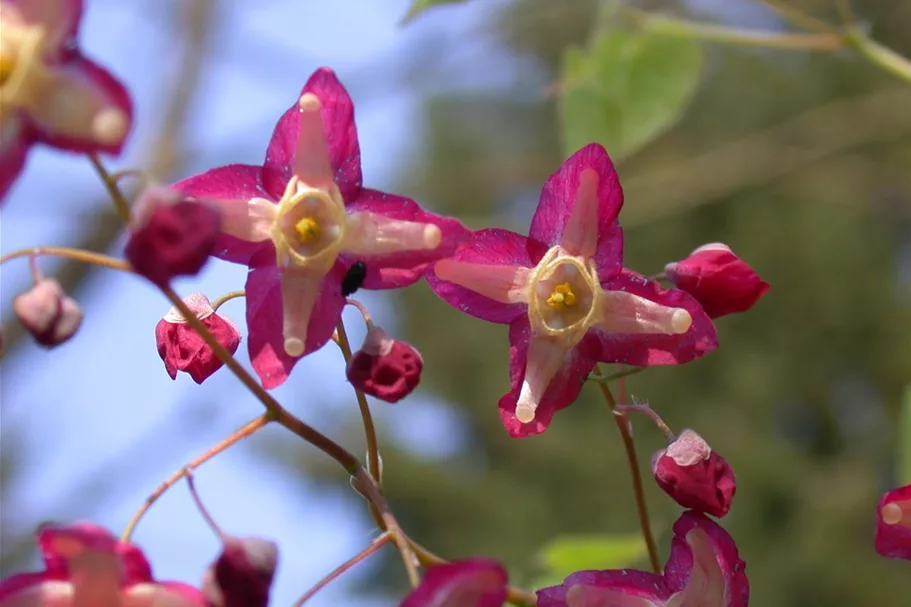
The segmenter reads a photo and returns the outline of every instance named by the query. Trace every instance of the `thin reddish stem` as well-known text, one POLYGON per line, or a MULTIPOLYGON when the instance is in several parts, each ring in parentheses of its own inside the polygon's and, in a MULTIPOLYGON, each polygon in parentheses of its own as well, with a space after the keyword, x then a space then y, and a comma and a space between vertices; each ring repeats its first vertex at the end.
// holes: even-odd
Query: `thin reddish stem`
POLYGON ((193 472, 187 469, 184 475, 192 498, 200 514, 216 535, 220 541, 224 542, 225 536, 220 527, 208 511, 203 503, 201 498, 196 490, 193 472))
POLYGON ((95 153, 89 153, 88 157, 105 186, 116 209, 125 223, 129 224, 131 217, 131 213, 129 205, 126 200, 118 185, 117 179, 109 173, 95 153))
POLYGON ((26 257, 51 256, 63 257, 75 261, 126 272, 133 272, 132 268, 129 263, 112 257, 77 248, 44 246, 16 250, 0 257, 0 265, 14 259, 26 257))
POLYGON ((293 607, 300 607, 317 593, 334 580, 357 564, 377 551, 388 543, 393 538, 389 532, 385 532, 374 540, 369 546, 331 572, 312 587, 294 603, 293 607))
POLYGON ((346 298, 346 304, 354 307, 358 309, 361 314, 368 329, 373 326, 372 318, 365 305, 358 300, 351 298, 346 298))
POLYGON ((222 305, 231 300, 239 298, 245 297, 246 293, 242 290, 238 290, 227 293, 215 299, 211 304, 214 311, 217 311, 222 305))

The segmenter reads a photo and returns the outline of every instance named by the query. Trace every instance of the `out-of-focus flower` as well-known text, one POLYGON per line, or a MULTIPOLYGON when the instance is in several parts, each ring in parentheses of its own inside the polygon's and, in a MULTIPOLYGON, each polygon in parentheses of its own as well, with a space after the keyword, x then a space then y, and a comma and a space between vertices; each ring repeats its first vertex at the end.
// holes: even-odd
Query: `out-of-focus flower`
MULTIPOLYGON (((178 370, 188 373, 197 384, 201 383, 224 365, 211 348, 187 323, 184 317, 176 307, 172 307, 169 311, 158 323, 155 330, 157 349, 168 373, 175 380, 178 370)), ((232 320, 215 312, 209 300, 205 295, 197 293, 187 297, 183 300, 229 353, 235 354, 242 337, 232 320)))
POLYGON ((267 607, 272 583, 278 560, 278 548, 274 542, 257 538, 239 538, 227 537, 224 542, 223 550, 217 559, 206 571, 203 583, 203 592, 211 607, 267 607))
POLYGON ((137 203, 131 223, 131 233, 125 248, 125 256, 135 271, 157 285, 166 286, 175 276, 194 276, 200 271, 215 248, 221 225, 221 217, 216 207, 206 202, 186 199, 169 188, 152 187, 145 190, 137 203))
POLYGON ((538 607, 747 607, 749 598, 749 585, 745 572, 746 565, 739 557, 735 543, 724 529, 702 514, 687 510, 675 523, 670 556, 661 575, 633 570, 579 571, 568 576, 561 585, 537 590, 538 607))
POLYGON ((0 0, 0 200, 4 196, 24 165, 28 151, 33 143, 42 142, 58 148, 78 152, 120 152, 132 123, 132 105, 126 89, 106 70, 83 56, 77 47, 77 35, 82 13, 82 0, 0 0))
POLYGON ((467 231, 459 221, 424 212, 413 200, 362 187, 360 156, 352 101, 332 70, 322 67, 309 78, 295 104, 279 120, 267 150, 263 166, 233 165, 216 168, 174 185, 188 195, 218 200, 224 217, 221 241, 214 254, 225 260, 250 267, 245 289, 247 297, 248 348, 253 367, 267 389, 282 384, 299 358, 322 347, 332 336, 345 303, 342 284, 352 264, 364 262, 366 271, 362 286, 366 289, 387 289, 407 286, 419 280, 430 263, 450 254, 467 231))
POLYGON ((59 283, 52 279, 40 278, 31 289, 18 295, 14 300, 13 309, 18 320, 39 344, 49 348, 57 346, 69 340, 76 333, 82 322, 83 313, 77 302, 65 294, 59 283))
POLYGON ((685 259, 667 264, 665 274, 678 288, 690 294, 700 303, 711 318, 715 318, 729 314, 743 312, 750 309, 771 287, 748 265, 733 253, 729 247, 721 243, 711 243, 697 248, 685 259))
POLYGON ((428 568, 420 584, 401 602, 400 607, 501 607, 506 600, 507 592, 507 573, 501 564, 495 561, 483 559, 469 559, 461 561, 438 565, 428 568))
POLYGON ((427 277, 435 292, 455 308, 491 322, 509 324, 511 391, 499 400, 500 414, 510 435, 518 437, 544 432, 556 411, 574 402, 596 361, 619 362, 637 366, 680 364, 694 359, 717 347, 716 329, 698 302, 679 289, 664 290, 655 282, 622 267, 623 235, 617 219, 624 199, 617 175, 604 147, 592 143, 571 156, 545 184, 527 237, 502 229, 479 230, 450 257, 437 263, 427 277))
POLYGON ((911 560, 911 484, 890 491, 884 494, 878 505, 877 513, 878 517, 875 544, 877 552, 885 557, 911 560))
POLYGON ((711 448, 702 437, 693 431, 687 429, 665 449, 655 454, 652 467, 656 481, 661 488, 681 506, 721 518, 728 513, 736 490, 736 481, 733 471, 727 461, 711 448))
POLYGON ((45 571, 14 575, 0 582, 0 607, 157 607, 165 605, 169 607, 207 607, 202 593, 197 589, 179 582, 161 582, 154 580, 151 568, 140 549, 134 545, 118 541, 108 531, 95 525, 83 523, 70 526, 48 526, 39 531, 38 539, 45 565, 45 571))
POLYGON ((371 324, 362 346, 349 360, 346 371, 347 378, 354 386, 365 393, 390 403, 396 402, 411 393, 419 383, 423 366, 423 360, 419 352, 408 343, 391 338, 381 328, 371 324))

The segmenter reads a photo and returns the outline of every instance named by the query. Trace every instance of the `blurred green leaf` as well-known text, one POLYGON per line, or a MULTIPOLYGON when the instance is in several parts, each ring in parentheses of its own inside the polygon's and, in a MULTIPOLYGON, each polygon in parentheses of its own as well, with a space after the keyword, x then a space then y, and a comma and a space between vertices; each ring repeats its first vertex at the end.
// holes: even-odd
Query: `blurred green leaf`
POLYGON ((631 154, 673 125, 698 87, 702 62, 702 48, 698 40, 666 37, 643 32, 605 30, 593 41, 588 51, 571 47, 566 49, 563 59, 560 111, 564 152, 567 156, 592 141, 599 142, 616 158, 631 154))
POLYGON ((561 579, 576 571, 591 569, 619 569, 631 566, 646 555, 647 549, 640 533, 621 535, 589 535, 583 536, 563 535, 556 538, 541 551, 540 558, 549 573, 561 579))
POLYGON ((404 25, 416 18, 421 13, 428 9, 438 5, 462 3, 468 0, 414 0, 406 15, 401 22, 404 25))
POLYGON ((898 484, 903 486, 911 483, 911 384, 909 384, 905 391, 900 414, 900 418, 898 442, 898 484))

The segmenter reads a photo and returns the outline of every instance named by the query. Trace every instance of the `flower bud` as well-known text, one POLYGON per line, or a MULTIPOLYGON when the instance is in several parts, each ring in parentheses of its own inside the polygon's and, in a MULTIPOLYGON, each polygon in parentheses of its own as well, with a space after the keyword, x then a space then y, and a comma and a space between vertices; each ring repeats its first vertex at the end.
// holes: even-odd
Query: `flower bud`
POLYGON ((71 338, 79 328, 83 317, 83 313, 77 302, 65 294, 58 282, 52 279, 41 278, 32 288, 16 297, 13 306, 14 312, 20 322, 39 344, 49 348, 62 344, 71 338))
POLYGON ((876 551, 884 557, 911 560, 911 484, 888 492, 882 497, 878 505, 877 513, 878 517, 875 544, 876 551))
POLYGON ((656 453, 653 457, 652 469, 658 485, 681 506, 722 518, 729 511, 736 488, 736 483, 733 471, 727 462, 710 448, 708 444, 695 432, 687 429, 665 449, 656 453))
MULTIPOLYGON (((186 321, 177 307, 173 307, 157 324, 155 334, 158 351, 168 373, 172 379, 176 379, 178 370, 188 373, 196 383, 200 384, 224 365, 212 349, 186 321)), ((239 331, 231 320, 216 313, 207 297, 202 294, 193 294, 183 300, 229 353, 234 354, 238 348, 241 338, 239 331)))
POLYGON ((211 607, 267 607, 272 583, 278 560, 278 548, 274 542, 257 538, 239 538, 227 537, 223 549, 217 560, 207 570, 203 577, 202 591, 211 607))
POLYGON ((721 243, 711 243, 697 248, 684 260, 667 264, 665 274, 677 287, 693 296, 702 306, 712 319, 729 314, 743 312, 751 308, 771 287, 751 267, 733 253, 730 248, 721 243))
POLYGON ((199 272, 216 246, 220 231, 221 217, 216 209, 203 202, 185 199, 169 188, 153 187, 145 190, 137 203, 131 227, 132 233, 126 245, 125 254, 135 271, 157 285, 166 286, 174 276, 192 276, 199 272))
POLYGON ((400 607, 500 607, 505 602, 507 594, 507 574, 502 565, 495 561, 484 559, 468 559, 460 561, 432 566, 426 572, 420 584, 401 602, 400 607))
POLYGON ((396 402, 411 393, 420 381, 423 364, 423 360, 419 352, 409 344, 391 338, 379 327, 371 325, 360 350, 354 353, 347 366, 346 374, 350 383, 365 393, 390 403, 396 402))

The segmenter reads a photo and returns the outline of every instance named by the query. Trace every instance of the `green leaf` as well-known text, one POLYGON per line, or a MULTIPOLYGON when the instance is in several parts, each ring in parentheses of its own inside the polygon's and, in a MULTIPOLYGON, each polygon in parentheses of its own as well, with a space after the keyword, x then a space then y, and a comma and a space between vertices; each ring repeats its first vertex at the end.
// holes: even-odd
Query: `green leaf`
POLYGON ((643 31, 604 30, 593 42, 587 51, 577 48, 567 48, 563 57, 560 111, 564 151, 567 156, 590 142, 602 143, 614 159, 631 154, 672 126, 679 118, 698 87, 702 62, 702 47, 698 40, 663 36, 643 31))
POLYGON ((897 466, 898 484, 902 486, 911 484, 911 383, 906 388, 900 413, 900 417, 898 443, 898 459, 897 466))
POLYGON ((423 12, 428 9, 438 5, 462 3, 468 0, 413 0, 412 4, 407 13, 401 22, 403 26, 414 19, 423 12))
POLYGON ((621 535, 588 535, 582 536, 566 535, 558 536, 543 548, 539 556, 540 561, 547 571, 546 575, 536 581, 535 588, 562 583, 563 579, 571 573, 582 570, 622 569, 633 565, 647 556, 647 548, 640 533, 621 535))

